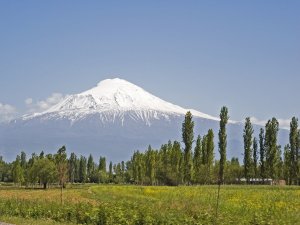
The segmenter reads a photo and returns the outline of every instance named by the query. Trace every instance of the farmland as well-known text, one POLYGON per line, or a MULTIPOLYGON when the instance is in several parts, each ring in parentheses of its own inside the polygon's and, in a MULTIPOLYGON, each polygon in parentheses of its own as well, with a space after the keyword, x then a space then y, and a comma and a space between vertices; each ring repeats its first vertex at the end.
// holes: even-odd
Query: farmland
POLYGON ((157 186, 133 186, 111 185, 70 185, 63 192, 63 206, 60 202, 60 189, 52 188, 47 190, 18 188, 11 186, 0 186, 0 221, 9 222, 17 224, 40 224, 42 220, 44 224, 168 224, 214 224, 214 221, 218 224, 300 224, 300 188, 293 186, 238 186, 230 185, 221 187, 220 204, 218 220, 215 221, 215 214, 217 186, 181 186, 177 187, 157 186))

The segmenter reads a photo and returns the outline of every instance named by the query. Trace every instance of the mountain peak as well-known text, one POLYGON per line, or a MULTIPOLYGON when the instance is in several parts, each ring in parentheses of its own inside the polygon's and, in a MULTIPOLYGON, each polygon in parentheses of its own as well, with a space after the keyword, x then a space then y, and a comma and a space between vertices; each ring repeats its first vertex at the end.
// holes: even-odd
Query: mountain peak
POLYGON ((112 78, 110 79, 106 79, 101 81, 96 85, 98 86, 102 87, 100 86, 112 85, 116 85, 120 86, 125 85, 135 85, 130 82, 126 80, 119 78, 112 78))
POLYGON ((106 79, 98 83, 97 86, 89 90, 83 92, 78 95, 83 96, 90 95, 96 98, 109 97, 113 97, 118 94, 127 95, 133 95, 137 92, 145 92, 143 89, 123 79, 117 78, 113 78, 115 79, 106 79))
POLYGON ((194 110, 189 110, 163 100, 151 94, 138 86, 123 79, 117 78, 112 79, 106 79, 100 82, 94 87, 86 91, 76 94, 70 95, 60 102, 44 112, 27 117, 25 118, 30 118, 33 116, 38 116, 51 113, 61 117, 81 118, 93 114, 98 113, 102 114, 106 112, 122 114, 130 111, 136 114, 141 114, 151 115, 156 118, 158 114, 164 115, 168 118, 168 115, 184 115, 188 111, 192 111, 194 116, 209 119, 217 120, 219 119, 194 110))

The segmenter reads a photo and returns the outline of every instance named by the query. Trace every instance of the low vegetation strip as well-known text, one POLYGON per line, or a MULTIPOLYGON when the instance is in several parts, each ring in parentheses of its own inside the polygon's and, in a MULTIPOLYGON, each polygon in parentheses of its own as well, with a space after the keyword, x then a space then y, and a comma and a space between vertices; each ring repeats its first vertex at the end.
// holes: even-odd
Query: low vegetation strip
MULTIPOLYGON (((69 187, 64 191, 65 195, 63 205, 60 204, 60 189, 38 190, 33 190, 5 188, 0 188, 0 215, 19 218, 30 219, 53 221, 53 224, 63 224, 67 223, 76 224, 168 224, 213 224, 217 190, 217 186, 182 186, 176 187, 156 186, 132 186, 110 185, 85 185, 69 187), (50 194, 51 198, 47 198, 50 194)), ((222 186, 218 224, 291 224, 295 225, 300 224, 300 187, 258 186, 230 186, 222 186)))

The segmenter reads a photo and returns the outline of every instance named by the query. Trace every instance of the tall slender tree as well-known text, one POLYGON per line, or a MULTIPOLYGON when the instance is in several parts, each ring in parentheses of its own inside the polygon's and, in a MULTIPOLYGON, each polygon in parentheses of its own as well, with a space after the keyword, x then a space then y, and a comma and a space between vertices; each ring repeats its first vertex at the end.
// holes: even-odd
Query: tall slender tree
POLYGON ((101 171, 106 172, 106 158, 104 157, 100 157, 99 162, 99 168, 97 168, 101 171))
POLYGON ((276 118, 272 118, 272 120, 269 120, 267 124, 266 125, 265 144, 266 150, 266 168, 268 177, 272 178, 273 179, 277 179, 278 177, 278 171, 276 167, 279 161, 278 156, 278 151, 279 149, 277 145, 277 139, 279 128, 279 124, 276 118))
POLYGON ((219 167, 218 189, 217 202, 215 220, 215 224, 217 224, 218 216, 219 203, 220 195, 220 188, 222 183, 223 185, 224 181, 224 170, 226 162, 226 158, 227 140, 226 126, 227 124, 229 119, 227 106, 226 108, 224 105, 221 109, 220 116, 220 127, 218 135, 219 137, 219 142, 218 144, 220 156, 219 167))
POLYGON ((298 137, 297 146, 296 153, 297 169, 297 173, 298 185, 300 185, 300 128, 298 131, 298 137))
POLYGON ((113 176, 113 166, 112 161, 110 161, 109 166, 109 178, 110 182, 112 182, 113 176))
POLYGON ((80 157, 79 166, 79 180, 81 183, 85 183, 87 179, 87 161, 85 157, 83 156, 80 157))
POLYGON ((194 156, 193 160, 194 168, 194 175, 195 181, 196 183, 200 183, 201 176, 201 172, 202 156, 201 157, 202 151, 202 147, 201 138, 199 134, 196 141, 196 145, 194 151, 194 156))
POLYGON ((253 161, 254 177, 257 178, 258 176, 258 143, 256 138, 254 138, 253 141, 253 161))
POLYGON ((146 173, 149 178, 151 186, 152 185, 155 183, 156 165, 155 156, 155 151, 151 148, 150 144, 148 148, 148 149, 145 154, 146 160, 146 173))
POLYGON ((74 152, 71 153, 68 163, 69 165, 69 178, 71 183, 74 183, 75 182, 76 174, 76 166, 77 158, 74 152))
POLYGON ((94 157, 90 154, 88 158, 87 167, 87 176, 89 180, 90 182, 91 180, 92 175, 94 172, 95 168, 95 164, 93 158, 94 157))
POLYGON ((264 129, 262 128, 260 129, 259 140, 259 145, 260 161, 260 177, 262 178, 263 182, 266 177, 265 162, 265 138, 264 129))
POLYGON ((244 143, 244 175, 248 184, 250 183, 250 179, 252 175, 252 142, 253 128, 251 122, 250 117, 247 117, 245 121, 244 134, 243 133, 244 143))
POLYGON ((207 138, 206 151, 206 157, 205 161, 206 163, 205 168, 206 176, 205 181, 208 185, 209 184, 211 183, 212 175, 212 169, 214 157, 214 134, 212 129, 209 129, 208 133, 206 137, 207 138))
POLYGON ((207 154, 206 156, 207 152, 207 144, 208 140, 206 139, 208 139, 207 135, 204 135, 202 139, 202 154, 201 161, 202 165, 205 165, 206 164, 207 154))
POLYGON ((186 184, 190 184, 192 180, 193 175, 193 171, 192 152, 192 146, 194 139, 194 122, 192 118, 192 115, 190 111, 188 111, 185 116, 185 119, 182 125, 182 138, 185 145, 184 152, 184 181, 186 184))
POLYGON ((21 153, 20 159, 20 163, 22 168, 25 169, 27 165, 26 154, 23 150, 21 153))
POLYGON ((171 156, 171 161, 170 159, 171 165, 172 170, 173 174, 173 180, 175 181, 174 184, 177 185, 181 183, 183 178, 181 165, 183 156, 182 153, 181 149, 180 144, 178 141, 174 141, 171 156))
POLYGON ((290 171, 289 173, 291 177, 291 181, 293 184, 297 184, 298 168, 298 119, 294 117, 293 117, 290 124, 290 132, 289 136, 290 148, 290 171))
POLYGON ((291 153, 290 146, 288 143, 284 148, 284 157, 283 172, 284 178, 287 184, 291 185, 292 184, 291 173, 290 175, 291 171, 291 153))
POLYGON ((229 120, 228 111, 227 107, 223 106, 220 113, 220 121, 219 140, 219 145, 220 161, 219 178, 219 182, 220 184, 224 183, 224 169, 226 162, 226 155, 227 141, 226 126, 229 120))
POLYGON ((55 159, 57 170, 58 177, 59 183, 61 187, 61 205, 63 202, 63 189, 65 186, 65 182, 67 181, 68 173, 67 155, 66 151, 66 147, 64 146, 62 146, 57 152, 57 154, 55 154, 55 159))

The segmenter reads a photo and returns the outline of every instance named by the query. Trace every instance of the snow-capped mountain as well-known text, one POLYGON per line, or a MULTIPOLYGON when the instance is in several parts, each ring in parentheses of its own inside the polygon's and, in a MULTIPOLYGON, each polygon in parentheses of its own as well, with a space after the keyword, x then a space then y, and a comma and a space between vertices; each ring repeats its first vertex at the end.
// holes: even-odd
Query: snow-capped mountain
MULTIPOLYGON (((85 155, 91 153, 96 157, 107 156, 109 160, 117 161, 129 159, 134 150, 145 150, 149 144, 156 148, 170 140, 181 140, 181 126, 186 112, 191 110, 195 121, 195 135, 199 134, 204 135, 210 127, 214 130, 217 144, 217 134, 219 126, 219 119, 195 110, 186 109, 163 100, 151 94, 139 87, 127 81, 118 78, 101 81, 96 87, 81 93, 67 96, 60 102, 44 112, 27 115, 9 123, 0 125, 0 154, 11 160, 22 150, 29 152, 38 152, 44 150, 54 152, 62 145, 66 145, 69 152, 73 151, 85 155)), ((241 158, 243 124, 230 121, 228 127, 228 157, 236 156, 241 158)), ((287 134, 283 131, 283 140, 287 134)), ((217 152, 217 146, 214 151, 217 152)))
MULTIPOLYGON (((139 87, 129 82, 122 79, 117 78, 115 79, 108 79, 100 82, 96 87, 81 93, 68 96, 63 100, 48 110, 44 112, 31 115, 23 116, 23 120, 27 120, 39 117, 45 119, 61 119, 66 118, 73 122, 83 119, 90 115, 98 115, 100 121, 104 123, 118 120, 124 123, 126 115, 130 116, 132 120, 144 122, 149 126, 151 126, 151 120, 167 119, 171 116, 178 116, 183 115, 189 110, 165 101, 151 94, 139 87)), ((218 118, 213 117, 195 110, 191 110, 194 116, 214 120, 218 120, 218 118)))

